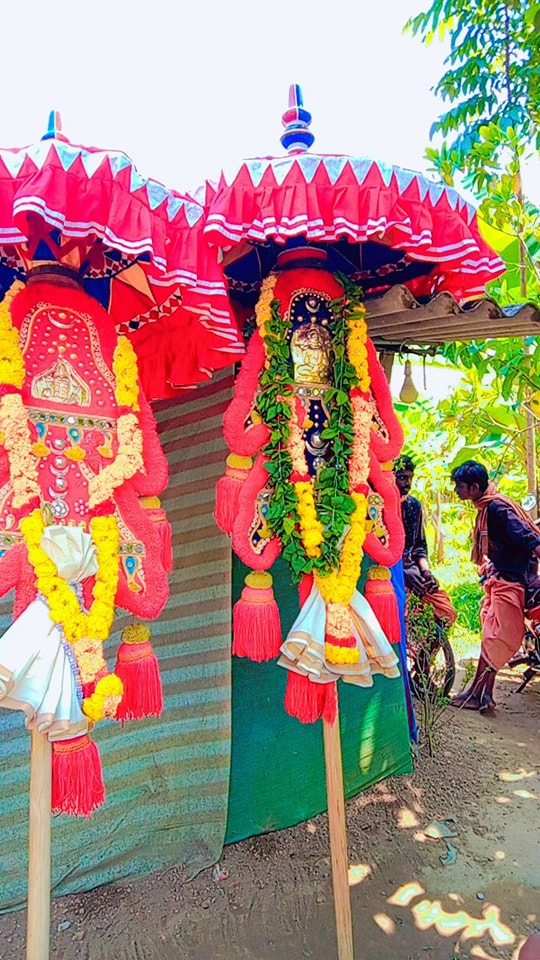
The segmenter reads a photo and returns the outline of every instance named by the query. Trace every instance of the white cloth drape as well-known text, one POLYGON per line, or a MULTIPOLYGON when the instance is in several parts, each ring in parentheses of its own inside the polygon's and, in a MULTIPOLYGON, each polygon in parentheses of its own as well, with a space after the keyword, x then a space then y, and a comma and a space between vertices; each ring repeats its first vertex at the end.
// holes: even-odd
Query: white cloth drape
POLYGON ((356 590, 350 604, 352 626, 359 658, 355 664, 331 664, 325 657, 326 605, 315 583, 310 594, 281 647, 280 665, 308 677, 311 681, 321 683, 331 682, 341 677, 344 681, 364 686, 373 686, 373 674, 382 674, 389 678, 399 677, 398 659, 384 633, 368 601, 356 590))
POLYGON ((66 651, 62 642, 60 628, 51 620, 47 603, 38 596, 0 638, 0 707, 24 711, 27 728, 35 727, 42 732, 47 732, 50 739, 75 736, 87 731, 87 721, 80 708, 75 679, 66 651))

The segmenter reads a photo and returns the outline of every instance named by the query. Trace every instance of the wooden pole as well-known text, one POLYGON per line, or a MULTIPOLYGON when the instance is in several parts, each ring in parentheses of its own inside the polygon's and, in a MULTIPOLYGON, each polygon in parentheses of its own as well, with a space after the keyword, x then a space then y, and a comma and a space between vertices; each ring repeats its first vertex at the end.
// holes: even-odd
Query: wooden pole
POLYGON ((354 955, 350 891, 348 873, 349 869, 348 856, 340 729, 338 708, 335 722, 331 724, 323 719, 323 733, 325 758, 329 827, 334 899, 338 952, 338 960, 354 960, 354 955))
POLYGON ((29 825, 28 897, 27 916, 27 960, 49 960, 50 927, 50 877, 51 855, 51 799, 52 761, 51 744, 46 735, 32 729, 31 737, 29 825))

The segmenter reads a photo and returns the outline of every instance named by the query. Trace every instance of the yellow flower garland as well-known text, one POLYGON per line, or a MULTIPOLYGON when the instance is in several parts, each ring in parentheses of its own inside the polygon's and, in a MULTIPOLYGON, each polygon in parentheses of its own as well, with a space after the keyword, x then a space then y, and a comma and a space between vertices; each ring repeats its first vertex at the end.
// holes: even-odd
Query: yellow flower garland
POLYGON ((90 524, 91 537, 96 548, 98 569, 90 611, 86 613, 81 611, 78 599, 71 588, 58 573, 56 566, 41 546, 45 526, 41 512, 38 508, 21 522, 21 531, 27 545, 29 560, 34 570, 38 589, 48 604, 52 620, 61 626, 68 641, 72 644, 83 638, 102 641, 108 637, 114 617, 114 604, 119 576, 118 557, 119 535, 115 517, 94 517, 90 524))
POLYGON ((119 335, 113 358, 113 369, 116 379, 115 397, 119 405, 129 406, 135 411, 140 411, 137 358, 131 342, 124 336, 119 335))
POLYGON ((18 332, 13 326, 9 309, 9 305, 14 295, 23 285, 16 281, 5 295, 0 305, 0 384, 8 384, 20 390, 24 382, 25 372, 23 356, 20 350, 18 332))
POLYGON ((123 693, 123 684, 120 678, 115 674, 108 674, 100 679, 96 685, 94 693, 88 698, 84 699, 82 707, 84 713, 94 724, 106 717, 114 718, 118 707, 121 701, 123 693))
POLYGON ((324 539, 324 530, 318 518, 314 497, 312 481, 296 481, 294 485, 297 498, 297 505, 300 522, 300 530, 306 554, 310 557, 320 557, 320 546, 324 539))
POLYGON ((267 333, 266 326, 271 319, 271 305, 273 298, 274 290, 277 280, 277 274, 269 274, 262 282, 259 298, 255 308, 256 321, 263 340, 267 333))
MULTIPOLYGON (((338 639, 347 639, 351 634, 349 606, 358 582, 363 556, 363 546, 366 536, 367 498, 364 493, 357 492, 357 488, 367 483, 369 471, 369 442, 372 418, 371 403, 367 398, 356 395, 350 398, 353 410, 353 448, 349 464, 350 494, 356 505, 350 520, 350 526, 342 544, 338 569, 329 572, 326 577, 315 573, 315 581, 327 607, 327 633, 338 639)), ((369 391, 371 382, 368 367, 366 310, 361 304, 348 320, 347 355, 355 370, 359 389, 365 393, 369 391)), ((314 500, 312 481, 303 484, 295 483, 302 540, 308 557, 319 556, 324 536, 323 528, 318 519, 314 500)), ((325 642, 325 655, 332 664, 353 664, 359 660, 358 648, 325 642)), ((302 469, 295 428, 295 415, 291 419, 291 438, 289 449, 295 469, 302 469)))
POLYGON ((349 329, 349 335, 347 339, 347 352, 349 360, 354 367, 358 381, 358 388, 366 392, 370 390, 370 379, 367 358, 367 349, 366 345, 368 336, 366 319, 366 308, 361 304, 356 307, 354 314, 348 318, 347 322, 349 329))

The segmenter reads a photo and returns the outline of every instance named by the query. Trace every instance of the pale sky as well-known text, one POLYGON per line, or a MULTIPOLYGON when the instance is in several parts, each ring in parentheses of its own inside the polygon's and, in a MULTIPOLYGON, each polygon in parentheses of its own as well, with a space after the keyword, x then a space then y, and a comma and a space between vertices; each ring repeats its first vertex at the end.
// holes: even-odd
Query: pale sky
POLYGON ((429 6, 427 0, 210 0, 26 0, 2 5, 0 147, 19 147, 39 139, 45 131, 49 110, 60 110, 65 134, 75 143, 122 150, 130 156, 142 174, 185 192, 247 157, 280 154, 281 113, 286 109, 289 84, 301 84, 306 107, 313 113, 314 151, 360 155, 419 170, 425 169, 423 158, 431 124, 442 107, 430 91, 443 71, 444 48, 437 42, 428 48, 401 30, 408 17, 429 6))
POLYGON ((422 167, 422 155, 439 105, 429 90, 441 74, 442 49, 438 44, 428 50, 401 30, 407 17, 428 5, 417 0, 330 0, 226 0, 143 0, 69 0, 28 0, 2 6, 0 146, 18 147, 38 139, 45 131, 49 109, 60 110, 65 134, 74 142, 125 151, 141 172, 179 190, 187 190, 246 157, 281 153, 281 114, 286 107, 289 84, 301 84, 306 107, 312 112, 316 152, 364 155, 415 169, 422 167))

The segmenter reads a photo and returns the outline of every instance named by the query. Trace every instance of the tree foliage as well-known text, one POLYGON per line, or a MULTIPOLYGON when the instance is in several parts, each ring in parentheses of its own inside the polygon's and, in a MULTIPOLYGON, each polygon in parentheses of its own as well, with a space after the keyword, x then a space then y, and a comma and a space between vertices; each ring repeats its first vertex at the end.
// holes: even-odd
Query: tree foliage
POLYGON ((540 303, 540 276, 536 258, 540 248, 540 211, 524 197, 522 185, 523 161, 540 150, 540 4, 529 0, 433 0, 430 8, 408 21, 406 28, 429 44, 436 37, 450 39, 450 51, 446 61, 448 68, 435 89, 449 105, 433 125, 430 136, 441 135, 442 144, 427 148, 426 155, 432 168, 447 184, 454 184, 456 178, 475 193, 480 203, 479 214, 484 220, 517 241, 506 253, 519 267, 519 280, 510 290, 507 277, 494 284, 489 292, 503 303, 531 300, 540 303))
MULTIPOLYGON (((513 130, 522 141, 527 142, 538 136, 539 34, 536 24, 538 5, 522 0, 434 0, 428 10, 409 20, 405 27, 428 44, 435 38, 450 37, 450 52, 446 62, 449 66, 434 91, 451 105, 433 124, 431 135, 440 132, 447 141, 447 158, 452 167, 468 164, 474 168, 481 166, 481 157, 469 157, 472 148, 482 140, 481 128, 495 122, 502 132, 513 130)), ((540 147, 540 138, 535 145, 540 147)))
MULTIPOLYGON (((448 37, 450 45, 445 72, 435 90, 449 106, 433 124, 432 134, 443 138, 441 143, 425 151, 432 167, 446 183, 453 184, 457 179, 478 197, 480 218, 508 239, 499 251, 511 269, 488 287, 488 293, 503 306, 528 300, 540 304, 540 211, 523 196, 522 165, 529 156, 540 151, 540 4, 534 0, 433 0, 429 8, 407 22, 406 28, 428 45, 435 39, 448 37)), ((507 414, 512 409, 522 417, 526 407, 540 415, 540 349, 535 337, 447 345, 442 352, 450 361, 468 370, 467 397, 456 395, 439 413, 448 426, 452 418, 451 410, 459 409, 459 421, 463 426, 472 415, 459 406, 466 401, 474 408, 482 449, 488 453, 490 444, 498 444, 498 427, 491 431, 488 420, 494 419, 483 410, 484 424, 478 423, 478 392, 486 381, 492 394, 493 411, 503 404, 507 414)), ((507 423, 507 438, 512 438, 510 450, 513 457, 525 455, 524 428, 507 423)))

